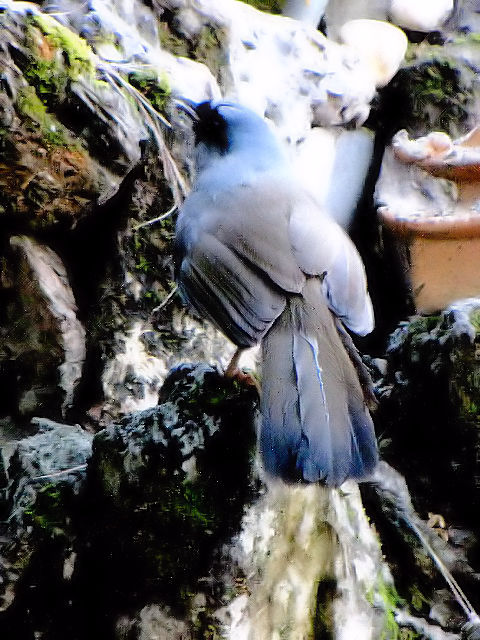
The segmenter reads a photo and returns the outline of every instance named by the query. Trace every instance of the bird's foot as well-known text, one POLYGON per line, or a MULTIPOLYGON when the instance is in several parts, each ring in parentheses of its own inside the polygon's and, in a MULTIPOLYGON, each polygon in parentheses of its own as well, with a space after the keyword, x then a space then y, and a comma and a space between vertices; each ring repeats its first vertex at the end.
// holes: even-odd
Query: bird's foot
POLYGON ((260 386, 259 382, 255 376, 251 373, 244 371, 237 367, 232 369, 228 368, 225 372, 225 377, 232 379, 239 383, 240 385, 250 387, 255 387, 260 394, 260 386))
POLYGON ((260 393, 260 387, 258 379, 254 375, 253 373, 246 372, 239 368, 238 364, 239 364, 240 357, 244 349, 238 348, 237 349, 225 371, 224 375, 227 378, 233 379, 243 386, 251 387, 255 387, 258 393, 260 393))

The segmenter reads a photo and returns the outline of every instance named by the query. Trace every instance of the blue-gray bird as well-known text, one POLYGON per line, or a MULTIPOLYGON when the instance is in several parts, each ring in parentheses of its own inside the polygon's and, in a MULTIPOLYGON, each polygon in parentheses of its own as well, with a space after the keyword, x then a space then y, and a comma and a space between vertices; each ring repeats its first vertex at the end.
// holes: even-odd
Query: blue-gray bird
POLYGON ((347 478, 364 479, 372 473, 378 458, 375 436, 364 389, 358 378, 362 363, 344 326, 362 336, 373 330, 373 313, 362 262, 351 240, 294 178, 291 165, 273 131, 261 117, 239 104, 206 102, 186 110, 192 114, 197 153, 197 178, 181 209, 176 226, 175 261, 178 284, 184 299, 242 349, 262 343, 262 375, 260 447, 265 470, 288 481, 322 482, 337 487, 347 478))

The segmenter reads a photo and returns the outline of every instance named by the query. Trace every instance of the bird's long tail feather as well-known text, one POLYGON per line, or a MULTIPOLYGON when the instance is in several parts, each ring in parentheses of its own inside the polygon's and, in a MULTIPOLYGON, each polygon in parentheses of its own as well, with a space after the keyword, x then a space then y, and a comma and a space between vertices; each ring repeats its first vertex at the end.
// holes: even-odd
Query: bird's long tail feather
POLYGON ((322 293, 320 281, 316 278, 310 278, 301 296, 292 296, 285 309, 263 340, 262 422, 260 443, 264 464, 268 472, 288 480, 322 481, 331 486, 338 486, 348 478, 363 479, 369 476, 375 467, 378 457, 373 425, 355 367, 345 349, 322 293))

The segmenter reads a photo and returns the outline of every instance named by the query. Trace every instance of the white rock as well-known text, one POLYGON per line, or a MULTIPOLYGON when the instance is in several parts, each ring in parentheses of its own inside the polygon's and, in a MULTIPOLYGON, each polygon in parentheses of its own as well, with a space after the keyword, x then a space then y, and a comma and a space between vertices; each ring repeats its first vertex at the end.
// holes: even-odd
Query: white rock
POLYGON ((358 54, 361 59, 365 61, 372 75, 372 79, 377 87, 382 87, 388 83, 398 70, 404 58, 408 44, 407 37, 402 30, 387 22, 377 20, 360 19, 347 22, 340 29, 339 36, 342 42, 352 47, 358 54))
POLYGON ((375 85, 358 54, 348 48, 329 41, 318 31, 291 18, 263 13, 244 3, 233 0, 176 0, 169 3, 175 28, 180 33, 198 35, 199 29, 214 28, 220 35, 219 59, 226 61, 221 70, 221 88, 205 65, 170 54, 144 35, 147 23, 149 35, 152 28, 147 9, 142 5, 141 21, 129 7, 112 0, 93 0, 88 5, 60 14, 59 19, 85 34, 94 47, 111 59, 113 55, 112 49, 102 49, 106 32, 115 33, 127 62, 152 65, 169 76, 173 94, 197 101, 219 98, 222 92, 227 99, 239 101, 271 119, 285 140, 295 143, 304 137, 312 123, 323 126, 353 121, 361 123, 368 117, 370 101, 375 94, 375 85))
POLYGON ((388 13, 391 0, 330 0, 327 5, 325 12, 326 30, 328 38, 338 40, 340 28, 345 22, 356 19, 388 20, 388 13))
POLYGON ((310 131, 302 142, 297 145, 296 154, 293 160, 298 178, 335 220, 345 228, 349 226, 357 204, 363 190, 364 181, 372 159, 374 139, 373 133, 364 128, 356 130, 346 130, 335 128, 316 128, 310 131))
POLYGON ((351 223, 359 200, 362 194, 365 180, 373 158, 374 140, 374 133, 365 128, 355 130, 343 130, 338 137, 331 179, 325 202, 327 211, 343 228, 348 228, 351 223))
POLYGON ((282 15, 290 17, 316 28, 319 24, 325 10, 328 0, 286 0, 285 6, 282 10, 282 15))
POLYGON ((336 146, 340 130, 332 128, 316 127, 309 131, 305 137, 297 146, 295 150, 295 155, 292 159, 298 179, 302 182, 305 187, 313 194, 319 203, 324 203, 331 184, 336 151, 336 146))
POLYGON ((454 4, 453 0, 392 0, 390 11, 391 21, 400 26, 413 30, 423 32, 429 32, 439 30, 452 12, 454 4))

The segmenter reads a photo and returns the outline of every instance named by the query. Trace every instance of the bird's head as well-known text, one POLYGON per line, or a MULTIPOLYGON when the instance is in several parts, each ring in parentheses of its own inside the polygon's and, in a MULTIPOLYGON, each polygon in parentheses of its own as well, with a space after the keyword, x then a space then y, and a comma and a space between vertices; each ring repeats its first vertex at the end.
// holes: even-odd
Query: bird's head
MULTIPOLYGON (((196 145, 202 144, 220 154, 225 154, 235 152, 257 154, 261 152, 267 152, 272 155, 282 153, 278 140, 265 120, 256 113, 248 108, 238 104, 227 102, 214 102, 209 101, 198 104, 189 103, 185 110, 193 120, 193 129, 196 145)), ((179 101, 179 107, 183 107, 179 101)))

